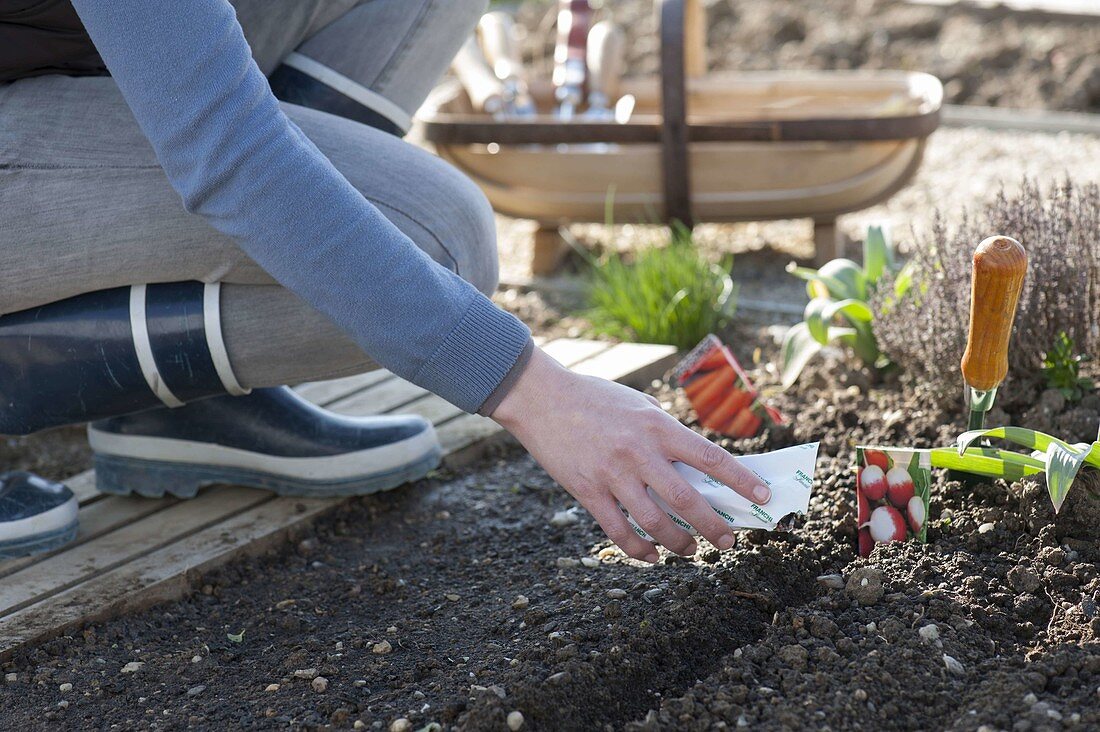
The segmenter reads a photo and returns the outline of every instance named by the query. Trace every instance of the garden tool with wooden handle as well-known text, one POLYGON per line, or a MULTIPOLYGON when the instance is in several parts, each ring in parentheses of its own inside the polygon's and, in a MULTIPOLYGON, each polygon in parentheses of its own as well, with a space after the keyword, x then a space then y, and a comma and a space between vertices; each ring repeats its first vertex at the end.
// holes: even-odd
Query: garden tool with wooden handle
POLYGON ((615 118, 615 114, 611 107, 612 100, 617 98, 620 80, 623 74, 625 63, 626 40, 623 31, 615 23, 605 20, 594 25, 588 35, 587 42, 587 59, 589 90, 588 109, 584 116, 590 119, 608 121, 615 118))
POLYGON ((587 73, 587 39, 591 15, 591 8, 588 0, 559 0, 559 10, 557 23, 558 33, 554 56, 555 64, 553 79, 556 99, 559 104, 558 115, 564 121, 571 120, 584 100, 584 90, 587 73))
POLYGON ((535 106, 528 90, 525 71, 516 37, 515 23, 509 14, 501 11, 494 11, 484 15, 479 22, 478 29, 482 47, 493 71, 502 84, 504 112, 508 115, 523 117, 536 115, 535 106))
POLYGON ((1008 368, 1008 349, 1015 315, 1027 267, 1027 254, 1020 243, 1008 237, 994 236, 982 241, 974 252, 973 264, 970 326, 967 346, 961 364, 962 375, 969 388, 970 416, 968 430, 976 430, 984 427, 986 413, 992 408, 997 389, 1006 377, 1008 368))
POLYGON ((452 63, 452 68, 476 109, 495 116, 503 112, 505 95, 504 86, 491 67, 475 35, 471 35, 459 51, 452 63))

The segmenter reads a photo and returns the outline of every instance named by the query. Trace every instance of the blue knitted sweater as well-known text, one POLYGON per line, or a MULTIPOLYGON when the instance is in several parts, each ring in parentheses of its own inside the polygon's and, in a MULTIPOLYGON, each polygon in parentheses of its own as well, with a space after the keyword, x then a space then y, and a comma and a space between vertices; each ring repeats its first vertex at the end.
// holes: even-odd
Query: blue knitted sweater
POLYGON ((466 411, 477 412, 502 383, 530 345, 530 332, 520 321, 499 309, 467 282, 432 260, 370 204, 284 114, 252 57, 232 6, 225 0, 72 0, 77 11, 185 207, 237 242, 244 252, 282 284, 343 328, 368 355, 395 373, 443 397, 466 411))

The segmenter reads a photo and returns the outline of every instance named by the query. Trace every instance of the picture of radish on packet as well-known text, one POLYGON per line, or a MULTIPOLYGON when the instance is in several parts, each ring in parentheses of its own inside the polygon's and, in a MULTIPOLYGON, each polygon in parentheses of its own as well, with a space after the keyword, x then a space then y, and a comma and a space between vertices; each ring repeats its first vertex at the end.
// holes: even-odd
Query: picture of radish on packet
POLYGON ((860 556, 868 556, 876 544, 910 539, 925 542, 931 479, 931 463, 928 451, 895 448, 857 447, 857 505, 858 549, 860 556))
POLYGON ((712 333, 692 350, 673 371, 672 384, 681 388, 692 405, 701 426, 733 438, 746 438, 756 436, 765 427, 772 424, 782 424, 785 420, 779 412, 763 403, 747 375, 729 349, 712 333))

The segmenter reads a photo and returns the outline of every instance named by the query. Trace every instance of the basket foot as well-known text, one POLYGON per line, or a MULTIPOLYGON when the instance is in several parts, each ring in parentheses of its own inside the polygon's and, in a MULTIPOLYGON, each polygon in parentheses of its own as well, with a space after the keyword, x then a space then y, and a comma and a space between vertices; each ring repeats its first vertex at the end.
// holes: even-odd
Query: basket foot
POLYGON ((533 234, 533 252, 531 260, 531 271, 533 276, 547 276, 555 273, 565 260, 569 247, 562 236, 559 227, 540 225, 533 234))
POLYGON ((819 267, 831 260, 845 256, 849 239, 842 233, 835 219, 830 221, 814 221, 814 241, 815 247, 814 260, 815 266, 819 267))

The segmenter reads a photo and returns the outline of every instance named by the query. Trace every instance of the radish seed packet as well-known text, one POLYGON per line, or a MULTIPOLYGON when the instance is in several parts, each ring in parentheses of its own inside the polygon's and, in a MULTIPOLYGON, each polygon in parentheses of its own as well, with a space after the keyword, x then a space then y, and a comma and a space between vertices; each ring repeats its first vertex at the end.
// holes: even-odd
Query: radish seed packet
POLYGON ((701 426, 734 438, 756 437, 766 425, 783 424, 785 420, 779 412, 763 403, 755 387, 731 351, 715 335, 710 334, 678 364, 673 373, 672 384, 682 389, 692 405, 701 426))
POLYGON ((859 446, 857 450, 857 500, 858 550, 861 557, 869 556, 875 544, 909 539, 926 542, 931 476, 931 459, 928 450, 917 450, 859 446))

